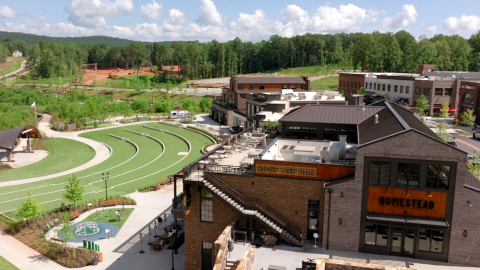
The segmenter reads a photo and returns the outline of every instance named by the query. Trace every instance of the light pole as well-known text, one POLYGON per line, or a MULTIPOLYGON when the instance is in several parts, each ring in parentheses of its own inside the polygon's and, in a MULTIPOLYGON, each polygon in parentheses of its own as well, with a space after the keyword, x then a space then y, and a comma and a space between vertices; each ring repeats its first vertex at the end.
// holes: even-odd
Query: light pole
POLYGON ((107 182, 109 179, 109 172, 106 172, 106 175, 103 171, 102 176, 103 181, 104 179, 105 185, 105 191, 106 195, 105 200, 108 200, 107 191, 107 182))

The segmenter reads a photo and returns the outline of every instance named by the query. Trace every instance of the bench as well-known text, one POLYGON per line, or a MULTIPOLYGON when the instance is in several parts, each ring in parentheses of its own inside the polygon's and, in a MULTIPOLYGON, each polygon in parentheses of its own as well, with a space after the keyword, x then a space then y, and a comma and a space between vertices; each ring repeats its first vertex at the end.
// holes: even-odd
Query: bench
POLYGON ((115 206, 119 203, 118 202, 117 200, 106 200, 103 202, 103 206, 105 207, 110 206, 115 206))
POLYGON ((79 211, 74 211, 76 212, 72 212, 70 215, 70 220, 74 220, 76 218, 80 216, 80 215, 79 211))

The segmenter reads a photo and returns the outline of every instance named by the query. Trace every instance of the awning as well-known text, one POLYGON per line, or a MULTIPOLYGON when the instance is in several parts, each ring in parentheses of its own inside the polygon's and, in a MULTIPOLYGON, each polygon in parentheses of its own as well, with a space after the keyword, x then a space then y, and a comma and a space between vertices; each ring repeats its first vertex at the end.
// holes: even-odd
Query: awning
POLYGON ((367 215, 367 221, 371 221, 390 222, 399 223, 403 225, 410 225, 429 226, 446 228, 450 228, 448 221, 436 220, 418 219, 409 217, 407 218, 395 216, 391 216, 387 217, 383 216, 367 215))
POLYGON ((457 109, 453 108, 448 110, 450 112, 457 112, 457 109))

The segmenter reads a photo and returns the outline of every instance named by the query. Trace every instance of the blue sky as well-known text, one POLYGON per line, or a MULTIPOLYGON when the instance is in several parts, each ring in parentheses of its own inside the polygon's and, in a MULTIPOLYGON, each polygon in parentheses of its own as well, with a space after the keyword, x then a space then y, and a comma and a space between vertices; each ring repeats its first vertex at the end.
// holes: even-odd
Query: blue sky
POLYGON ((15 1, 0 0, 0 31, 22 32, 42 35, 68 37, 76 36, 103 35, 145 41, 188 40, 208 41, 214 39, 225 41, 238 36, 243 40, 259 41, 275 34, 287 37, 309 33, 367 32, 377 31, 386 32, 406 30, 416 37, 423 35, 430 37, 436 34, 458 34, 467 38, 480 30, 480 18, 478 0, 464 0, 459 4, 444 0, 405 1, 377 0, 324 1, 306 0, 244 0, 240 1, 224 0, 177 0, 173 1, 149 0, 21 0, 15 1))

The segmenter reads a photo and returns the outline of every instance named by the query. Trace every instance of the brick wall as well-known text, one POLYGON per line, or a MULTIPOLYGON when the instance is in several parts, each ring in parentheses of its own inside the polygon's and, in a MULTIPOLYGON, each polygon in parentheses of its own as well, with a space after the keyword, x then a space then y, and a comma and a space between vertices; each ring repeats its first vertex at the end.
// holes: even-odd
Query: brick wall
POLYGON ((250 245, 244 255, 240 261, 239 265, 237 266, 236 270, 247 270, 252 269, 255 258, 255 250, 256 246, 254 245, 250 245))
MULTIPOLYGON (((240 214, 232 209, 226 204, 215 196, 213 198, 213 222, 200 222, 200 194, 197 190, 197 186, 191 186, 190 189, 191 198, 190 209, 190 214, 185 217, 185 228, 186 232, 185 237, 185 269, 201 269, 202 264, 202 260, 201 256, 202 252, 202 242, 208 242, 213 244, 225 228, 225 227, 229 225, 236 219, 240 219, 240 214)), ((212 261, 214 260, 215 254, 212 254, 212 261)))
POLYGON ((318 225, 318 233, 322 241, 323 229, 322 224, 324 223, 323 208, 325 196, 324 197, 323 181, 316 181, 270 177, 248 176, 226 174, 222 174, 221 177, 241 193, 250 197, 258 198, 279 212, 301 228, 305 230, 304 234, 306 233, 308 212, 308 200, 320 200, 320 207, 318 225))

